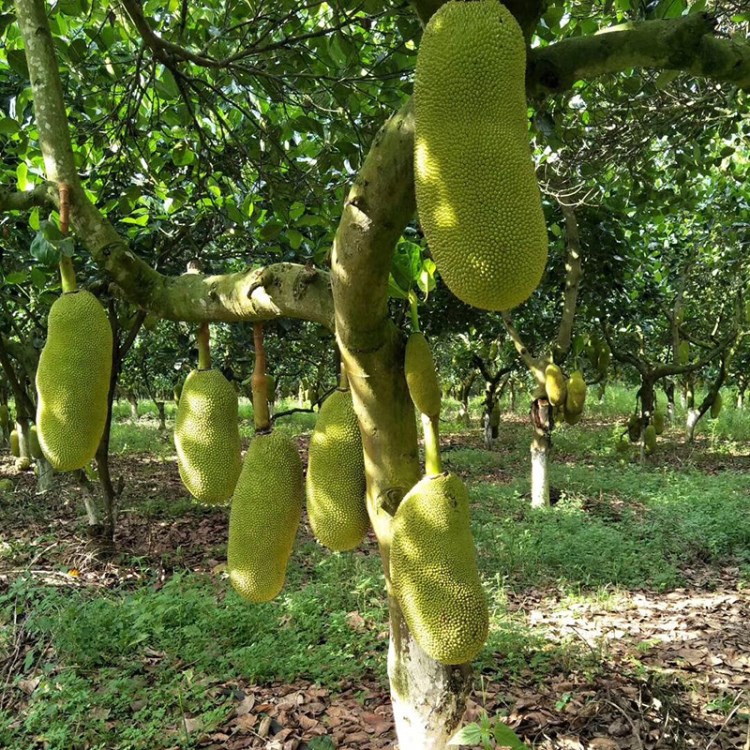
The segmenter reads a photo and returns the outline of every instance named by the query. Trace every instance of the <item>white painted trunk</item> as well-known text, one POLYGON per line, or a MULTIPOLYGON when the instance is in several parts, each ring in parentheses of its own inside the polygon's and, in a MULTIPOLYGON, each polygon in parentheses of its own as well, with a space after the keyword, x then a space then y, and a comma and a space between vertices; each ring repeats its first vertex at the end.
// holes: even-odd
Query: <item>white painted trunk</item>
POLYGON ((672 402, 668 402, 668 416, 669 422, 673 424, 675 421, 675 404, 672 402))
POLYGON ((744 393, 738 393, 737 397, 736 408, 739 410, 743 409, 744 405, 744 393))
POLYGON ((547 440, 543 438, 535 438, 532 443, 531 448, 531 506, 535 508, 548 507, 550 502, 549 465, 548 461, 549 453, 549 444, 547 440))
POLYGON ((448 742, 458 729, 464 712, 470 672, 470 667, 466 665, 452 666, 443 665, 427 656, 414 640, 402 620, 400 627, 392 630, 388 658, 388 671, 391 688, 391 698, 399 750, 448 750, 448 742))
POLYGON ((43 494, 54 488, 54 477, 55 473, 53 468, 45 458, 40 458, 35 460, 37 481, 36 482, 36 492, 39 494, 43 494))
POLYGON ((694 409, 688 409, 686 421, 687 438, 688 442, 693 442, 694 439, 695 429, 700 418, 700 410, 692 408, 694 409))

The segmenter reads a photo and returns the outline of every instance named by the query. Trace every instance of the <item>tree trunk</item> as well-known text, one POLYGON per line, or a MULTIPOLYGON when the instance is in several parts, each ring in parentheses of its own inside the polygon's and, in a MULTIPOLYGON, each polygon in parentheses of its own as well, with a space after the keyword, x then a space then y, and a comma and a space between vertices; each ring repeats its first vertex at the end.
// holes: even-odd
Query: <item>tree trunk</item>
POLYGON ((551 406, 546 398, 537 398, 532 403, 530 417, 534 433, 530 449, 531 455, 531 507, 536 508, 548 507, 550 503, 549 456, 551 449, 551 434, 554 424, 551 406))
POLYGON ((166 431, 166 421, 165 402, 161 401, 155 401, 155 403, 158 415, 159 421, 158 429, 161 431, 166 431))
POLYGON ((404 623, 397 602, 390 600, 392 630, 388 656, 388 671, 391 687, 391 698, 395 724, 400 748, 404 750, 446 750, 448 741, 458 727, 465 708, 465 702, 469 687, 470 669, 467 665, 448 667, 440 664, 429 658, 415 642, 404 623))
POLYGON ((36 482, 36 490, 37 494, 44 494, 54 488, 54 479, 55 473, 53 468, 45 458, 35 459, 37 481, 36 482))
POLYGON ((667 398, 667 412, 670 423, 674 423, 675 419, 675 383, 669 380, 664 387, 665 394, 667 398))
POLYGON ((30 448, 30 421, 25 415, 21 415, 19 407, 15 427, 18 435, 19 445, 19 458, 31 460, 32 458, 30 448))
POLYGON ((686 427, 687 443, 694 443, 695 431, 696 427, 701 417, 701 413, 699 409, 693 407, 688 409, 686 419, 686 427))
POLYGON ((133 394, 128 394, 127 399, 130 405, 131 415, 131 420, 134 424, 138 422, 138 402, 137 397, 133 394))

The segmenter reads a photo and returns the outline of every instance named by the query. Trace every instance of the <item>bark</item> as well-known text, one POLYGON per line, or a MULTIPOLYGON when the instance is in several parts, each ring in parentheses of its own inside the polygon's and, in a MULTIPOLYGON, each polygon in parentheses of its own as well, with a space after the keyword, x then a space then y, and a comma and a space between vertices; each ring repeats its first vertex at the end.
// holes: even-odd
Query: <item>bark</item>
POLYGON ((158 428, 161 432, 166 430, 166 420, 165 401, 155 401, 159 422, 158 428))
POLYGON ((405 623, 398 603, 390 592, 389 562, 393 514, 404 495, 419 478, 416 421, 403 370, 404 338, 389 319, 387 303, 388 276, 395 245, 414 211, 412 157, 407 144, 413 141, 413 116, 408 103, 378 133, 363 167, 347 197, 332 253, 332 276, 337 338, 348 377, 362 434, 366 472, 368 513, 377 537, 388 589, 391 632, 388 669, 400 747, 411 750, 444 750, 464 711, 469 668, 447 667, 427 657, 414 640, 405 623))
POLYGON ((545 397, 533 400, 531 408, 530 417, 533 430, 533 437, 530 448, 531 458, 531 506, 535 508, 550 507, 549 455, 551 450, 551 435, 554 425, 551 406, 545 397))

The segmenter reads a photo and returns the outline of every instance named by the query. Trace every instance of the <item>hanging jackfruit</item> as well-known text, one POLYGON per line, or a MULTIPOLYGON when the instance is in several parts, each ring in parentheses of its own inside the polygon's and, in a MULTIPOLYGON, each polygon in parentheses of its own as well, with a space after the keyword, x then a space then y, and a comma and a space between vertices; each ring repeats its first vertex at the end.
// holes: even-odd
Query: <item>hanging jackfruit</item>
POLYGON ((492 428, 498 428, 501 420, 501 410, 498 402, 495 402, 491 411, 490 416, 489 423, 492 428))
POLYGON ((651 455, 654 451, 656 447, 656 433, 654 425, 648 425, 644 432, 644 443, 647 455, 651 455))
POLYGON ((94 295, 86 291, 75 291, 64 294, 54 302, 49 312, 47 339, 40 356, 36 377, 38 405, 36 422, 41 449, 51 465, 60 472, 82 468, 94 457, 105 427, 107 417, 113 342, 110 324, 104 309, 94 295))
POLYGON ((547 234, 541 200, 530 152, 525 84, 526 46, 522 31, 508 9, 496 0, 473 2, 448 2, 441 7, 427 23, 418 52, 414 86, 416 199, 420 222, 441 277, 452 292, 466 303, 488 310, 509 310, 524 301, 539 284, 547 260, 547 234))
POLYGON ((36 425, 31 425, 29 433, 29 450, 32 458, 37 459, 43 458, 43 454, 38 436, 38 431, 36 425))
POLYGON ((654 411, 653 418, 652 423, 653 423, 656 435, 660 435, 664 432, 665 426, 665 422, 664 413, 657 409, 654 411))
POLYGON ((9 437, 11 455, 15 457, 20 457, 20 445, 19 436, 17 430, 12 430, 9 437))
POLYGON ((441 408, 441 392, 434 361, 430 347, 424 335, 420 332, 414 332, 408 337, 405 354, 405 374, 410 395, 416 407, 421 413, 431 417, 437 416, 441 408))
POLYGON ((460 664, 472 660, 482 648, 488 633, 488 614, 487 603, 477 569, 474 545, 470 527, 468 494, 461 480, 453 475, 426 476, 413 487, 400 504, 394 517, 390 567, 393 589, 410 630, 420 647, 432 658, 445 664, 460 664))
POLYGON ((717 392, 711 405, 710 410, 710 417, 714 419, 718 417, 721 411, 722 407, 722 397, 720 392, 717 392))
POLYGON ((193 496, 204 503, 226 503, 231 497, 241 470, 240 438, 238 423, 238 403, 236 391, 219 370, 192 370, 184 382, 177 410, 174 435, 180 475, 184 485, 193 496))
POLYGON ((641 428, 641 418, 636 414, 632 414, 629 419, 627 426, 628 436, 631 442, 635 443, 640 440, 641 428))
POLYGON ((677 358, 678 364, 683 365, 688 364, 690 357, 690 346, 688 341, 684 340, 679 343, 677 353, 677 358))
POLYGON ((228 555, 228 570, 231 583, 240 596, 254 603, 270 601, 281 591, 285 580, 287 566, 300 520, 304 499, 304 484, 302 463, 293 441, 283 433, 276 431, 269 434, 256 435, 250 444, 232 499, 229 528, 228 555))
POLYGON ((603 377, 606 375, 611 361, 611 351, 609 347, 605 342, 601 342, 597 362, 597 370, 599 375, 603 377))
POLYGON ((565 403, 566 419, 568 414, 572 417, 582 414, 584 407, 587 391, 587 387, 580 370, 577 370, 572 373, 567 385, 566 399, 565 403))
POLYGON ((308 516, 314 534, 320 543, 336 552, 352 549, 360 544, 368 528, 368 518, 365 497, 365 479, 362 441, 350 391, 337 390, 326 399, 322 406, 310 441, 306 487, 308 516))
POLYGON ((548 399, 553 406, 560 406, 565 404, 567 395, 567 390, 565 378, 559 366, 550 363, 545 370, 545 388, 548 399))

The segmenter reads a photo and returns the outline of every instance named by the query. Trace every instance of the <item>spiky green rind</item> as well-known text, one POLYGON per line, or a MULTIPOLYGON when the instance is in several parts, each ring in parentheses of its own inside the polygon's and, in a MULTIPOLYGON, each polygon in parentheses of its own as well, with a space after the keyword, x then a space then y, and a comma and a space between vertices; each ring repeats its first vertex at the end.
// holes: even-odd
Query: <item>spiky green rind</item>
POLYGON ((644 432, 644 444, 646 449, 646 453, 650 455, 653 453, 656 447, 656 442, 657 438, 656 431, 654 425, 648 425, 644 432))
POLYGON ((12 430, 9 438, 11 455, 15 457, 20 457, 20 445, 19 436, 17 430, 12 430))
POLYGON ((493 408, 490 414, 490 426, 494 428, 499 427, 501 419, 501 411, 498 403, 496 402, 493 406, 493 408))
POLYGON ((231 583, 239 595, 250 602, 258 603, 272 600, 283 589, 288 561, 291 554, 304 503, 304 486, 302 462, 294 444, 288 436, 276 431, 269 434, 254 437, 247 452, 232 500, 229 529, 228 554, 228 570, 231 583))
POLYGON ((530 153, 525 85, 526 47, 522 31, 510 12, 496 0, 473 2, 447 2, 432 17, 423 34, 418 53, 414 89, 415 125, 415 186, 419 218, 438 270, 450 290, 466 303, 488 310, 509 310, 524 301, 539 284, 547 259, 547 234, 539 190, 530 153))
POLYGON ((641 432, 641 418, 636 413, 630 416, 628 421, 627 428, 629 440, 634 443, 638 442, 640 440, 641 432))
POLYGON ((364 461, 361 437, 350 391, 335 391, 322 405, 310 442, 306 487, 308 517, 314 534, 321 544, 334 551, 344 551, 352 549, 360 544, 366 534, 369 521, 366 507, 364 461))
POLYGON ((193 496, 201 502, 215 504, 226 503, 231 497, 241 470, 241 449, 238 422, 238 401, 236 391, 219 370, 192 370, 183 386, 177 410, 174 435, 180 475, 184 485, 193 496))
POLYGON ((567 391, 566 380, 559 366, 550 363, 545 370, 545 388, 548 399, 553 406, 560 406, 564 405, 566 401, 567 391))
POLYGON ((715 396, 714 400, 710 408, 710 414, 711 418, 717 418, 721 412, 722 406, 722 397, 720 392, 717 392, 715 396))
POLYGON ((417 409, 422 413, 430 417, 436 416, 440 413, 441 405, 441 391, 434 361, 430 347, 424 335, 420 332, 414 332, 408 337, 405 354, 405 374, 410 395, 417 409))
POLYGON ((573 416, 579 415, 583 412, 587 391, 587 387, 581 372, 576 369, 571 375, 567 383, 565 407, 566 414, 573 416))
POLYGON ((31 425, 29 433, 29 448, 32 458, 37 459, 43 458, 43 452, 39 441, 38 432, 36 425, 31 425))
POLYGON ((110 324, 106 313, 96 297, 87 291, 77 291, 64 294, 54 302, 49 312, 47 339, 40 357, 36 378, 38 405, 36 422, 41 449, 51 465, 60 472, 83 468, 95 455, 106 424, 113 342, 110 324))
POLYGON ((653 423, 656 435, 660 435, 664 432, 665 426, 665 420, 664 415, 661 411, 657 410, 654 413, 652 423, 653 423))
POLYGON ((399 506, 394 518, 390 565, 393 588, 410 630, 420 647, 432 658, 445 664, 461 664, 472 660, 482 648, 488 633, 488 614, 487 603, 477 569, 473 538, 470 530, 468 493, 460 479, 453 475, 444 474, 424 478, 412 488, 399 506))

